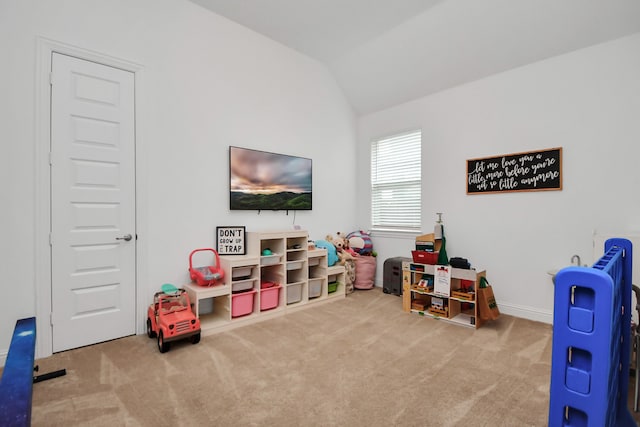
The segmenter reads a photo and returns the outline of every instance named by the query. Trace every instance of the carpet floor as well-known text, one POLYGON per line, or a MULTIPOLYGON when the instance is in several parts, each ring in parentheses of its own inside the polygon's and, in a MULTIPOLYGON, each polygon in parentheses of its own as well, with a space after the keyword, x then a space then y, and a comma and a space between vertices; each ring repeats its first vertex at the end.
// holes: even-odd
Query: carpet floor
POLYGON ((66 376, 35 384, 33 392, 32 422, 34 426, 419 426, 547 426, 552 338, 552 329, 550 325, 504 315, 476 330, 402 312, 401 298, 375 290, 358 291, 344 299, 218 334, 203 337, 200 343, 176 342, 169 353, 159 354, 155 341, 144 336, 134 336, 64 352, 37 361, 41 373, 66 368, 66 376))

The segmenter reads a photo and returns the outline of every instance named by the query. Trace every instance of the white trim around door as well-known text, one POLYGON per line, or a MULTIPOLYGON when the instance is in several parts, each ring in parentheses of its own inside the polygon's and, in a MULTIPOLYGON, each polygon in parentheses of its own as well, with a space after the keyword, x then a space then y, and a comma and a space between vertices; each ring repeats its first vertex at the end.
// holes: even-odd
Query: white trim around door
POLYGON ((147 270, 146 222, 140 219, 147 217, 146 191, 147 183, 144 178, 146 176, 145 163, 140 160, 144 158, 144 147, 142 135, 141 104, 142 97, 143 67, 139 64, 48 39, 40 37, 37 39, 36 88, 35 144, 36 180, 35 254, 33 265, 37 266, 35 274, 37 343, 36 348, 36 358, 51 356, 53 347, 51 320, 52 295, 51 291, 52 275, 51 271, 50 220, 51 181, 49 172, 50 162, 50 108, 51 103, 50 76, 52 54, 55 52, 106 65, 134 73, 135 77, 135 133, 136 147, 135 156, 136 178, 136 227, 138 239, 136 257, 136 334, 145 334, 145 310, 148 297, 145 287, 140 285, 146 282, 147 270))

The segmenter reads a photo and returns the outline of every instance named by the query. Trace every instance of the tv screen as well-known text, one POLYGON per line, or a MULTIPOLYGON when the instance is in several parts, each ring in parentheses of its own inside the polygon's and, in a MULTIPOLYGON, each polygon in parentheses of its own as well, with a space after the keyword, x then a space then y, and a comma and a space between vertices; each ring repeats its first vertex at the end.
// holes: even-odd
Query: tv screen
POLYGON ((307 158, 230 146, 230 210, 312 210, 312 160, 307 158))

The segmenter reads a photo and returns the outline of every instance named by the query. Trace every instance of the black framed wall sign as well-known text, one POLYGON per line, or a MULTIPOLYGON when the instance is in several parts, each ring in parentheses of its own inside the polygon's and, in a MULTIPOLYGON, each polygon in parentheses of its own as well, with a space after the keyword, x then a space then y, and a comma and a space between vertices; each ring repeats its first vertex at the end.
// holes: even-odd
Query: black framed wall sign
POLYGON ((481 194, 503 192, 543 191, 562 190, 562 147, 548 149, 467 160, 467 194, 481 194))
POLYGON ((245 226, 220 226, 216 228, 216 249, 219 255, 246 255, 245 233, 246 234, 245 226))

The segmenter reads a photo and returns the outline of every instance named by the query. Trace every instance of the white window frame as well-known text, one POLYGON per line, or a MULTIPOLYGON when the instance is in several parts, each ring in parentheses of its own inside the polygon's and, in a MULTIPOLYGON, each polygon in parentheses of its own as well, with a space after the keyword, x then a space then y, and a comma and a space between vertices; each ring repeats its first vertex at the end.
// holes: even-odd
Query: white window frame
POLYGON ((381 138, 371 141, 371 224, 373 232, 419 233, 421 229, 422 217, 422 196, 421 161, 422 131, 419 129, 381 138))

